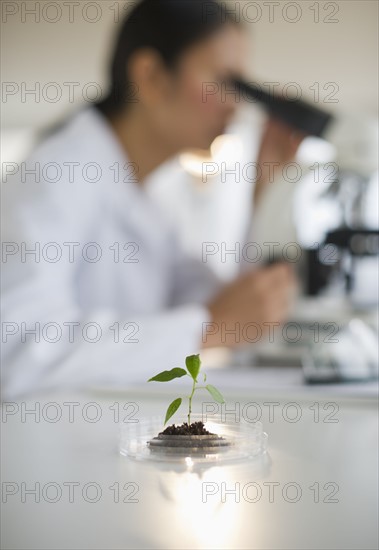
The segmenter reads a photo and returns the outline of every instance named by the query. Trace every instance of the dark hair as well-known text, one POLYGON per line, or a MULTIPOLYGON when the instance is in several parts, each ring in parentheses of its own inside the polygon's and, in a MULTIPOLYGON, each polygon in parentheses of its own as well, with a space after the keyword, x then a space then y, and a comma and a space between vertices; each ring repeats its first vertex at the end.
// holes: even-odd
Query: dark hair
POLYGON ((128 15, 122 24, 113 55, 110 67, 110 90, 107 97, 96 105, 106 115, 116 113, 125 107, 126 103, 135 102, 135 85, 129 81, 127 71, 127 64, 133 53, 142 48, 152 48, 158 52, 167 66, 173 68, 180 55, 189 47, 199 41, 206 38, 227 23, 235 22, 226 8, 215 0, 141 0, 128 15))

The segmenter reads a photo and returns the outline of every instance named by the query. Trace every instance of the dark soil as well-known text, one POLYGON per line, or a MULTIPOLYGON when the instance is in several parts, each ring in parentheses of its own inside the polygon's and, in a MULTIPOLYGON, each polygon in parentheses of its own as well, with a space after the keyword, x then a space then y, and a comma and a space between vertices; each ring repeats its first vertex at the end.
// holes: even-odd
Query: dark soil
POLYGON ((159 433, 159 435, 215 435, 205 429, 203 422, 193 422, 188 427, 188 423, 184 423, 181 425, 177 426, 174 424, 167 427, 164 431, 159 433))

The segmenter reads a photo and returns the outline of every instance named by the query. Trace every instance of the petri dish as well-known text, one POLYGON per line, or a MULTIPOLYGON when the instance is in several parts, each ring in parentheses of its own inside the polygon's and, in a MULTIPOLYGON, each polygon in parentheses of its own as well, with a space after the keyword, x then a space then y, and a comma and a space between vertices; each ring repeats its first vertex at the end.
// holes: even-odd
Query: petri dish
MULTIPOLYGON (((163 431, 164 417, 156 416, 121 425, 119 450, 121 455, 136 460, 160 462, 195 463, 203 464, 220 463, 243 460, 251 460, 262 455, 267 452, 268 436, 260 422, 247 422, 244 418, 237 421, 227 421, 220 416, 213 416, 204 421, 201 414, 192 414, 191 418, 192 422, 203 421, 206 429, 214 436, 170 436, 166 438, 158 438, 158 434, 163 431)), ((174 423, 178 425, 188 420, 184 414, 174 423)))

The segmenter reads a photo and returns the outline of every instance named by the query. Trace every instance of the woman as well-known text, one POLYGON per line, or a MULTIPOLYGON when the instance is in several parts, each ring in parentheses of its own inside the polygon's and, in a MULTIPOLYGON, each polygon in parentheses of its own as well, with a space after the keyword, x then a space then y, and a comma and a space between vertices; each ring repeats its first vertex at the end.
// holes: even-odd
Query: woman
MULTIPOLYGON (((218 3, 206 0, 142 0, 123 24, 112 60, 110 93, 103 102, 75 114, 66 125, 39 146, 5 190, 5 265, 3 281, 3 312, 4 386, 6 394, 14 396, 37 389, 142 382, 153 372, 181 364, 185 356, 210 346, 239 344, 244 339, 235 333, 235 328, 256 322, 264 329, 285 319, 293 284, 289 270, 283 265, 248 272, 224 288, 206 265, 186 256, 180 248, 173 230, 144 191, 148 176, 167 159, 187 148, 208 148, 216 136, 223 132, 236 107, 232 97, 223 102, 221 94, 203 98, 204 82, 222 82, 242 71, 243 32, 218 3)), ((277 123, 271 123, 262 145, 260 160, 262 164, 276 140, 275 159, 288 160, 297 148, 288 139, 288 130, 277 123)))

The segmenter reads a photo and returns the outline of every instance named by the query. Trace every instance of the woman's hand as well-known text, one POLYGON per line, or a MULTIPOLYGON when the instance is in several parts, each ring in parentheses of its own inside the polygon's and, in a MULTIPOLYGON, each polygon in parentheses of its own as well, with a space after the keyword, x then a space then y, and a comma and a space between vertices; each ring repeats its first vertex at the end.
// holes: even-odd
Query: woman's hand
POLYGON ((267 122, 264 130, 257 162, 260 170, 258 179, 255 188, 255 200, 258 199, 264 188, 267 183, 272 183, 285 165, 295 159, 298 149, 305 136, 288 125, 274 118, 270 118, 267 122))
POLYGON ((290 265, 281 263, 252 272, 244 275, 225 287, 221 293, 208 306, 212 321, 205 328, 203 332, 203 348, 220 346, 233 347, 253 341, 256 334, 266 335, 270 331, 270 326, 281 324, 287 319, 295 294, 296 286, 294 273, 290 265))

